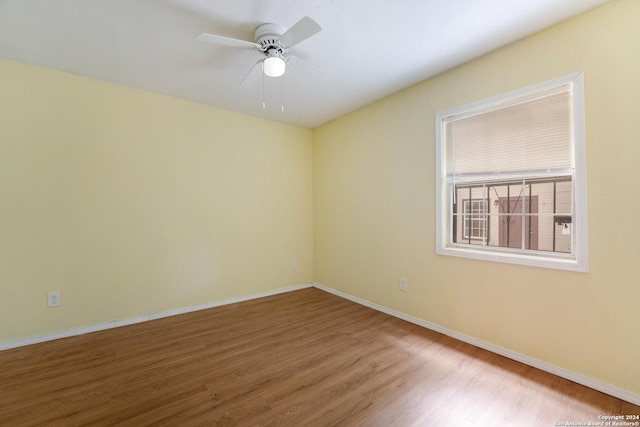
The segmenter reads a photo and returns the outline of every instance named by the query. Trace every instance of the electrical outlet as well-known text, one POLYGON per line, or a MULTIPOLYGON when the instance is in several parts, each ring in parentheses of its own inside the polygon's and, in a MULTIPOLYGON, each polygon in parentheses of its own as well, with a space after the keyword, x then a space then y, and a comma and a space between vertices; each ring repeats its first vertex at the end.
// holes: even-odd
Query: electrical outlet
POLYGON ((291 261, 290 269, 293 271, 297 270, 297 263, 298 262, 294 261, 292 263, 291 261))
POLYGON ((402 291, 406 291, 407 289, 407 280, 404 278, 400 278, 399 281, 399 289, 402 291))
POLYGON ((60 296, 60 292, 52 292, 47 294, 48 302, 48 307, 55 307, 60 306, 60 300, 61 300, 60 296))

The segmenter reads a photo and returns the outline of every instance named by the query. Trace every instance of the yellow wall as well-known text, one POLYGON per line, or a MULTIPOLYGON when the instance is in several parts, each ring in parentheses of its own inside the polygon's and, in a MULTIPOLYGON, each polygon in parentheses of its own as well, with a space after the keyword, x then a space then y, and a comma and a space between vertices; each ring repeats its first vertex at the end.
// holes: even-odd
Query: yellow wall
POLYGON ((312 280, 312 131, 62 73, 0 60, 0 343, 177 308, 181 308, 303 284, 312 280), (47 309, 46 293, 60 290, 62 306, 47 309), (297 261, 298 271, 290 271, 290 262, 297 261))
POLYGON ((640 50, 640 0, 625 0, 608 4, 424 82, 315 130, 314 135, 314 281, 319 283, 470 336, 636 393, 640 393, 640 229, 631 225, 640 218, 640 50), (454 258, 435 255, 435 113, 571 73, 583 69, 585 74, 590 252, 590 272, 586 274, 454 258), (398 291, 398 277, 408 278, 408 292, 398 291))

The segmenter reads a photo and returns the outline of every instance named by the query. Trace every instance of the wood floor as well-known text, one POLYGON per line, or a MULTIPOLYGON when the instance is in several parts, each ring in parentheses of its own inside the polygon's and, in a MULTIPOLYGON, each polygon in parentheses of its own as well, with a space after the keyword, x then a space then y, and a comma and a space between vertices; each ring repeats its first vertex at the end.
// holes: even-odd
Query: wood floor
POLYGON ((316 289, 305 290, 104 331, 0 352, 0 426, 165 426, 360 426, 555 426, 562 422, 598 422, 598 415, 640 414, 640 407, 367 308, 316 289))

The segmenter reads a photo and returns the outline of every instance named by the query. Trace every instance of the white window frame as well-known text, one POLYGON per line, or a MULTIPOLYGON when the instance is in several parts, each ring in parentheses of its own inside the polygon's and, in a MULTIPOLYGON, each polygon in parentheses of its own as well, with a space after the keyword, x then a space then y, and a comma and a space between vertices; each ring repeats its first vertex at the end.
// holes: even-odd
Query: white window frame
POLYGON ((589 272, 588 249, 587 189, 584 99, 584 77, 581 71, 566 76, 441 112, 436 115, 436 254, 506 263, 582 272, 589 272), (449 182, 446 177, 446 142, 444 138, 444 127, 445 119, 466 114, 472 111, 482 111, 508 105, 523 99, 535 98, 537 93, 544 92, 570 84, 572 96, 573 142, 573 156, 572 181, 573 186, 572 253, 537 252, 482 246, 469 247, 451 242, 451 214, 450 210, 452 193, 449 182))

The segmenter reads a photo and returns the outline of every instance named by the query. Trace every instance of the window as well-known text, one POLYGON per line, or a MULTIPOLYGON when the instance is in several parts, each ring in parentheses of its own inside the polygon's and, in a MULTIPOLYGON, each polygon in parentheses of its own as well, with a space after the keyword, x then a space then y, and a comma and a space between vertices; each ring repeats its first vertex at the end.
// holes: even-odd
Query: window
POLYGON ((463 206, 464 206, 463 215, 464 231, 463 238, 469 240, 469 244, 473 240, 486 240, 487 231, 486 200, 473 200, 469 199, 464 201, 463 206))
POLYGON ((440 113, 436 117, 437 201, 437 236, 436 249, 439 254, 579 271, 588 271, 586 191, 586 167, 584 134, 583 75, 578 73, 573 75, 440 113))

